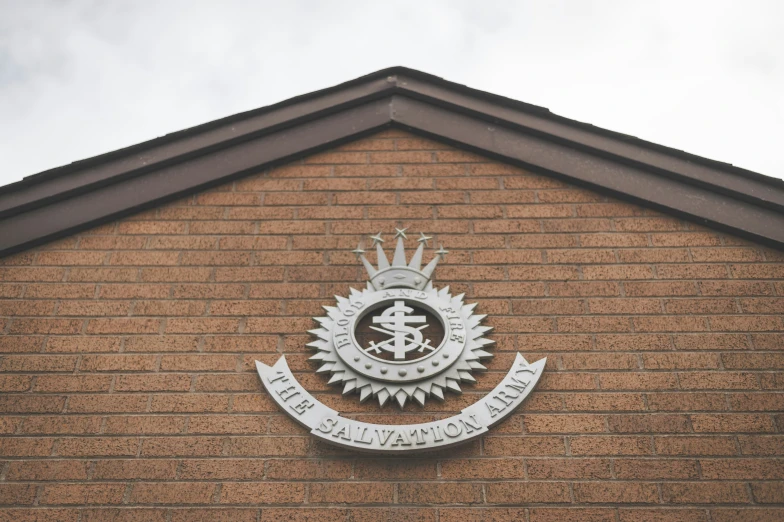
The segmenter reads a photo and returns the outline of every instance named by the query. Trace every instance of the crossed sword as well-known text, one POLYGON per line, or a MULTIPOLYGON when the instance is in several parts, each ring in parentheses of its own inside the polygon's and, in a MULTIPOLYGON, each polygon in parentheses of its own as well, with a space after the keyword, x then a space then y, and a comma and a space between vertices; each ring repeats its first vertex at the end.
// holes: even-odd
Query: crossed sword
MULTIPOLYGON (((377 344, 372 341, 370 342, 370 346, 366 351, 374 350, 376 354, 381 352, 380 347, 388 344, 394 341, 395 339, 396 332, 373 326, 370 326, 370 328, 388 335, 393 336, 389 339, 377 344)), ((420 346, 419 351, 422 352, 426 348, 432 351, 434 348, 430 344, 430 339, 427 339, 424 343, 420 343, 412 339, 407 339, 408 342, 419 345, 420 346)), ((429 325, 426 324, 415 328, 420 331, 429 325)))

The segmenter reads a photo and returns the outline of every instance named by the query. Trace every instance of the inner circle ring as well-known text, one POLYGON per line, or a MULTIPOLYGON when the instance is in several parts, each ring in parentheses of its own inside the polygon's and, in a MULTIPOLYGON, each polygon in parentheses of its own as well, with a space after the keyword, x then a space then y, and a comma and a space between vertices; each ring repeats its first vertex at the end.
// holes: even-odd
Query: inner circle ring
POLYGON ((333 329, 333 343, 342 362, 357 373, 372 379, 386 382, 409 383, 425 380, 439 374, 447 369, 458 360, 466 344, 466 322, 461 309, 454 310, 452 303, 448 298, 442 298, 435 292, 430 292, 406 289, 389 289, 376 292, 363 296, 363 302, 344 303, 339 306, 333 329), (427 309, 437 316, 444 326, 444 338, 436 350, 425 356, 411 361, 393 361, 381 359, 366 353, 356 340, 355 329, 359 320, 375 310, 391 304, 398 300, 427 309), (436 354, 442 354, 439 365, 422 364, 436 354), (463 332, 462 336, 451 335, 454 329, 463 332), (451 310, 453 315, 447 315, 446 310, 451 310), (347 340, 339 339, 345 335, 347 340), (394 367, 394 371, 389 371, 390 367, 394 367), (388 370, 382 373, 382 367, 388 370), (425 366, 423 371, 419 366, 425 366))
POLYGON ((391 298, 381 301, 370 307, 366 307, 357 314, 349 326, 350 333, 352 340, 366 355, 382 364, 404 365, 407 363, 420 362, 425 360, 437 353, 445 346, 449 337, 449 324, 445 319, 440 311, 421 301, 416 301, 406 298, 391 298), (401 300, 408 304, 412 304, 425 309, 438 318, 444 329, 444 336, 440 343, 428 354, 411 361, 398 361, 383 359, 368 353, 367 351, 356 338, 356 328, 359 322, 369 314, 376 310, 383 309, 388 305, 401 300))

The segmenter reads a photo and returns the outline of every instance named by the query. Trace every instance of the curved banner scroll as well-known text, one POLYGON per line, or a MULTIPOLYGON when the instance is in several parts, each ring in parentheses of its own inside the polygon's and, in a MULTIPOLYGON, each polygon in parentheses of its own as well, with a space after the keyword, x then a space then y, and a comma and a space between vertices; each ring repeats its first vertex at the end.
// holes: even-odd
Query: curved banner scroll
POLYGON ((489 428, 505 419, 521 404, 538 382, 545 365, 546 357, 530 364, 518 352, 512 367, 502 381, 487 395, 458 414, 445 419, 420 424, 402 425, 379 425, 344 418, 337 412, 316 399, 297 382, 283 355, 272 367, 256 361, 257 371, 266 390, 281 409, 297 422, 310 430, 311 434, 318 439, 330 444, 362 452, 389 454, 398 454, 437 450, 465 443, 486 433, 489 428))

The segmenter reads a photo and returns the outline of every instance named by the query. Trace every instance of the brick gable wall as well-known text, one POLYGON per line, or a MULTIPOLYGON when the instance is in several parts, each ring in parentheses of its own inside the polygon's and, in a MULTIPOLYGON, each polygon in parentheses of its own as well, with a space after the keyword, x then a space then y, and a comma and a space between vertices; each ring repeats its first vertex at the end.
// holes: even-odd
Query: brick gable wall
POLYGON ((0 521, 188 520, 461 521, 497 520, 680 521, 780 520, 784 518, 784 253, 398 131, 380 134, 0 261, 0 521), (467 295, 495 328, 495 357, 476 385, 422 409, 410 404, 403 413, 343 396, 313 372, 305 333, 334 295, 365 284, 364 271, 350 252, 363 235, 383 231, 389 239, 394 226, 430 233, 451 252, 436 273, 435 282, 467 295), (548 357, 547 373, 519 412, 476 444, 411 459, 367 457, 320 445, 281 414, 264 392, 252 367, 255 359, 271 364, 284 353, 301 383, 334 409, 373 423, 421 423, 461 410, 499 382, 518 350, 530 360, 548 357))

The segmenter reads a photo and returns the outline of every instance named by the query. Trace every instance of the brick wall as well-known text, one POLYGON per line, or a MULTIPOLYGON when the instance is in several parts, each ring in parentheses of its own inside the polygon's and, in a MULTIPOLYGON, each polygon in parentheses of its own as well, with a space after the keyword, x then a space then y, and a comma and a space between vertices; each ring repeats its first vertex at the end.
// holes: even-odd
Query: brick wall
POLYGON ((0 521, 188 520, 463 521, 498 520, 557 521, 722 521, 784 519, 784 337, 784 253, 397 131, 387 132, 0 261, 0 508, 0 521), (436 273, 436 282, 466 294, 495 327, 496 355, 477 385, 423 409, 409 405, 404 413, 339 395, 307 360, 306 332, 331 296, 364 284, 364 272, 350 252, 365 233, 392 232, 394 226, 431 233, 451 252, 436 273), (301 382, 327 404, 357 418, 385 423, 423 422, 460 410, 498 383, 518 349, 530 360, 548 357, 547 372, 521 411, 478 443, 414 459, 371 458, 323 446, 281 414, 265 394, 252 368, 255 358, 271 364, 284 352, 301 382))

